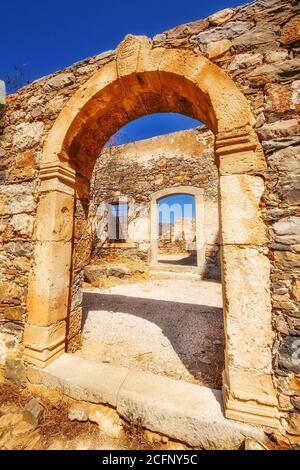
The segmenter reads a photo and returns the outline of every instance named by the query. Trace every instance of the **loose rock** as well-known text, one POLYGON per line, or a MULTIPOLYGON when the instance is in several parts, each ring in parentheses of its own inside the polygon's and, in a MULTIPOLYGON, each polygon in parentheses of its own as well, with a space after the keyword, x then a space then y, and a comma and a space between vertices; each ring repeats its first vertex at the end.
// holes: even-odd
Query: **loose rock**
POLYGON ((35 398, 33 398, 28 402, 26 404, 23 413, 23 419, 34 426, 38 426, 43 420, 45 411, 39 400, 35 398))

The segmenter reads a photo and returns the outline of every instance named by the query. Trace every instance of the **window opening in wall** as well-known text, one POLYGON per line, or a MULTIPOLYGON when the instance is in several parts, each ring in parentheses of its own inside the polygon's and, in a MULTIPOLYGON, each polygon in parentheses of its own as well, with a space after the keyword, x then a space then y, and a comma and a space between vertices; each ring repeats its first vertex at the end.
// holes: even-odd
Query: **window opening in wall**
POLYGON ((125 243, 127 238, 128 214, 128 204, 123 202, 119 203, 112 203, 110 207, 110 213, 109 236, 109 241, 117 243, 125 243))

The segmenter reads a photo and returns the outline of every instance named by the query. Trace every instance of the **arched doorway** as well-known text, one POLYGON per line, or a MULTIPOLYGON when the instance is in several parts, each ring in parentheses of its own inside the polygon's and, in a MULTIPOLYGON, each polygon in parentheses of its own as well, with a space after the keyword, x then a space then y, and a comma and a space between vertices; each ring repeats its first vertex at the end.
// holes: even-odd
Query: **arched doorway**
POLYGON ((76 92, 63 109, 54 124, 45 143, 40 174, 41 181, 36 230, 35 269, 31 280, 28 297, 29 320, 25 330, 25 360, 43 368, 66 350, 76 349, 81 320, 80 284, 82 279, 82 269, 86 263, 90 252, 89 226, 87 218, 89 197, 89 183, 94 164, 102 146, 122 125, 143 115, 158 112, 176 112, 188 115, 205 123, 215 133, 215 155, 220 177, 220 205, 223 295, 225 320, 226 356, 223 387, 226 416, 239 420, 274 426, 278 425, 277 401, 271 376, 272 366, 271 348, 274 338, 272 330, 269 285, 269 262, 265 252, 266 240, 265 227, 260 217, 259 204, 264 188, 264 183, 257 173, 265 168, 264 156, 254 129, 254 121, 245 98, 227 74, 199 54, 189 50, 154 47, 149 38, 129 36, 120 44, 115 58, 99 70, 76 92), (81 233, 86 233, 85 244, 78 243, 81 233))

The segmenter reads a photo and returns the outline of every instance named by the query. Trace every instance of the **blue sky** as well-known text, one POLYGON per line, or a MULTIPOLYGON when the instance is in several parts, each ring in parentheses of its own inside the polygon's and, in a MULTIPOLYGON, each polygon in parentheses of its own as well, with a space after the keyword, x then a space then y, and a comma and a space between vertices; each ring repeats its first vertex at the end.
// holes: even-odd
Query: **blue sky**
MULTIPOLYGON (((84 1, 74 0, 54 0, 50 1, 24 0, 2 0, 1 7, 0 43, 2 47, 0 59, 0 79, 15 75, 14 67, 17 66, 22 72, 21 80, 23 84, 64 68, 82 59, 116 47, 127 33, 138 34, 145 34, 151 37, 158 33, 177 25, 203 18, 223 8, 238 6, 244 1, 228 0, 153 0, 149 1, 125 0, 88 0, 84 1)), ((197 122, 183 116, 175 115, 162 115, 143 118, 128 125, 122 130, 121 141, 133 140, 197 126, 197 122)))
POLYGON ((173 223, 179 217, 195 217, 195 201, 194 196, 186 194, 177 194, 169 196, 163 198, 158 201, 158 205, 159 223, 173 223))

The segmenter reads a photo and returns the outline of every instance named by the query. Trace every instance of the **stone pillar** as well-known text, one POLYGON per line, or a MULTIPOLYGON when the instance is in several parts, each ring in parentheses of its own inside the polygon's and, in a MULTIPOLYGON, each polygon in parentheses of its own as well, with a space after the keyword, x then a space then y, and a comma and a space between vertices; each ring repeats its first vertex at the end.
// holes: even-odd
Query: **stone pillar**
POLYGON ((264 180, 254 174, 262 170, 261 147, 253 135, 238 131, 237 135, 223 136, 216 142, 217 156, 219 160, 220 182, 220 214, 223 298, 225 333, 226 337, 225 368, 223 379, 223 389, 225 413, 226 417, 242 421, 273 427, 279 427, 279 417, 276 394, 272 378, 272 347, 275 338, 271 322, 270 271, 270 264, 267 255, 267 241, 266 228, 261 218, 259 205, 264 189, 264 180))
POLYGON ((96 230, 94 215, 89 212, 90 192, 90 180, 77 172, 76 176, 75 191, 75 205, 72 256, 72 261, 70 281, 69 310, 67 324, 67 352, 74 352, 80 347, 81 341, 82 308, 83 300, 83 293, 82 286, 84 279, 84 267, 90 262, 92 249, 92 243, 95 236, 96 230))
POLYGON ((25 328, 24 337, 24 360, 33 364, 44 367, 65 351, 66 321, 68 313, 68 306, 73 226, 74 200, 74 187, 75 173, 62 163, 44 164, 40 171, 40 198, 38 206, 35 234, 34 269, 29 283, 28 300, 28 322, 25 328))

